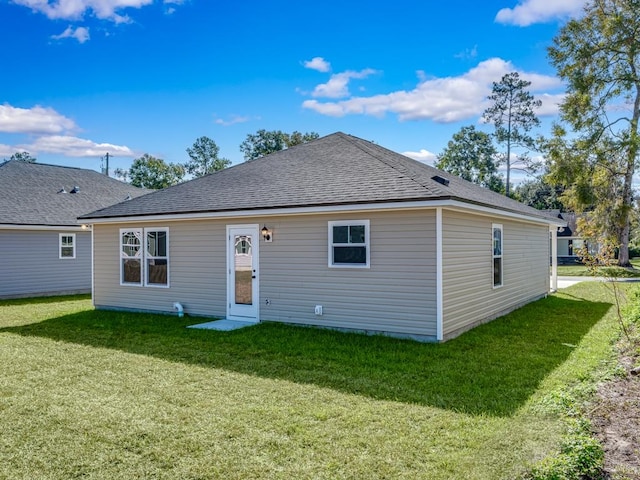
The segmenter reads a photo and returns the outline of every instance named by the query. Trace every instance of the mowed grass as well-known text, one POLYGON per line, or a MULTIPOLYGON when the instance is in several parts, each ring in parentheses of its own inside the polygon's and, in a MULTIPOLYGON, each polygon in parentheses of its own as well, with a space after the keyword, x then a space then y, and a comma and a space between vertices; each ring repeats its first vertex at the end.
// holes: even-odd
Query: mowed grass
MULTIPOLYGON (((613 275, 620 278, 627 278, 640 277, 640 258, 634 258, 630 260, 632 265, 635 270, 632 270, 619 267, 608 267, 606 270, 607 275, 613 275)), ((565 276, 592 276, 593 272, 584 265, 580 264, 574 265, 558 265, 558 275, 565 276)))
POLYGON ((611 353, 611 340, 617 335, 609 294, 601 283, 581 283, 440 345, 267 323, 227 333, 184 328, 198 319, 93 310, 87 297, 0 301, 0 478, 23 479, 110 478, 199 479, 322 479, 361 478, 490 479, 518 477, 529 465, 558 450, 565 425, 551 410, 541 407, 568 385, 588 377, 611 353))

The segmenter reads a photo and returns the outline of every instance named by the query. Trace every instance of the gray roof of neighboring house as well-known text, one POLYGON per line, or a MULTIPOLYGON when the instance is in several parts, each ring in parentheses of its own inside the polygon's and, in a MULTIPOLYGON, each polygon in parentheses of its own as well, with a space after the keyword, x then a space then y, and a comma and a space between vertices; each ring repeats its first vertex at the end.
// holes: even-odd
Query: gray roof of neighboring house
POLYGON ((78 226, 77 217, 84 214, 124 201, 129 195, 133 199, 150 191, 137 188, 92 170, 18 161, 8 161, 0 164, 0 225, 34 225, 57 226, 78 226), (78 191, 74 193, 74 187, 78 187, 78 191))
POLYGON ((265 209, 330 206, 438 200, 453 200, 486 206, 520 214, 552 220, 551 216, 496 193, 362 139, 339 132, 261 158, 243 163, 136 199, 85 215, 85 219, 99 219, 153 215, 245 211, 265 209), (445 179, 448 185, 437 182, 435 175, 445 179))
POLYGON ((578 216, 576 213, 570 212, 561 212, 560 209, 550 209, 548 210, 542 210, 550 215, 562 220, 566 223, 564 226, 558 228, 557 237, 571 237, 578 236, 577 222, 578 216))

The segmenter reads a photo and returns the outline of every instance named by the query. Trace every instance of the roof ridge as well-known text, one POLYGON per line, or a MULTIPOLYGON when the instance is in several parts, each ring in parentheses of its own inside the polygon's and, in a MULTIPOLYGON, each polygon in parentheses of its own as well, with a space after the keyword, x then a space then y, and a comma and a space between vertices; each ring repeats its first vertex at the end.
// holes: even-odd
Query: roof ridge
POLYGON ((97 173, 98 174, 102 174, 95 170, 87 168, 78 167, 72 166, 59 165, 37 162, 28 162, 20 160, 13 160, 9 159, 4 161, 5 162, 0 163, 0 167, 9 164, 27 165, 34 166, 42 166, 59 168, 64 169, 77 170, 97 173))
MULTIPOLYGON (((362 145, 360 145, 358 141, 366 142, 366 140, 356 138, 346 134, 342 134, 350 142, 359 149, 373 157, 380 162, 386 165, 390 168, 398 172, 406 178, 423 188, 430 193, 435 191, 441 195, 447 195, 442 189, 435 185, 429 185, 416 179, 416 177, 406 170, 400 168, 397 164, 395 165, 387 161, 378 154, 374 148, 367 149, 362 145)), ((394 152, 378 145, 374 145, 379 149, 384 149, 396 156, 401 154, 394 152)), ((413 160, 408 157, 405 158, 408 160, 413 160)), ((341 134, 341 132, 336 133, 341 134)))

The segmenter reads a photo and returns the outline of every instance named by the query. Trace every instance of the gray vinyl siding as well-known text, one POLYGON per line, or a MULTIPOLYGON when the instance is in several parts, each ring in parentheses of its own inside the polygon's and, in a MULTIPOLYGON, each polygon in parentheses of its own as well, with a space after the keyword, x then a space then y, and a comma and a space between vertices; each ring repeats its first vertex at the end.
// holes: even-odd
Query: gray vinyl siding
POLYGON ((171 312, 173 302, 181 301, 187 314, 222 317, 226 316, 226 225, 250 224, 267 225, 273 232, 273 242, 266 243, 260 239, 259 251, 260 313, 261 320, 436 337, 436 301, 435 220, 434 209, 409 212, 319 215, 170 222, 147 224, 94 225, 95 287, 94 296, 96 307, 171 312), (119 272, 119 228, 126 227, 169 227, 170 259, 170 288, 121 286, 119 272), (328 263, 328 221, 345 220, 370 220, 370 268, 329 268, 328 263), (314 305, 323 305, 323 316, 314 315, 314 305))
POLYGON ((94 225, 94 303, 96 307, 119 308, 167 313, 173 311, 173 302, 182 302, 186 312, 193 315, 214 316, 226 316, 226 256, 225 224, 205 221, 191 221, 189 222, 166 222, 155 224, 140 224, 94 225), (137 228, 169 227, 169 287, 120 285, 120 247, 119 230, 126 227, 137 228))
POLYGON ((283 322, 419 335, 436 336, 436 313, 435 210, 404 212, 296 217, 279 220, 274 225, 274 242, 261 245, 261 319, 283 322), (370 220, 370 268, 328 268, 328 221, 345 220, 370 220), (323 316, 314 315, 314 305, 323 305, 323 316), (270 299, 270 305, 265 305, 265 299, 270 299))
POLYGON ((68 293, 89 292, 91 288, 91 234, 87 232, 75 232, 76 240, 76 259, 59 259, 59 234, 68 232, 49 230, 44 231, 32 230, 0 230, 0 298, 63 294, 68 293))
POLYGON ((483 321, 487 321, 547 294, 549 290, 549 226, 524 223, 504 218, 474 215, 448 210, 443 210, 443 333, 445 338, 455 335, 483 321), (503 228, 503 287, 493 288, 492 265, 492 223, 502 224, 503 228))

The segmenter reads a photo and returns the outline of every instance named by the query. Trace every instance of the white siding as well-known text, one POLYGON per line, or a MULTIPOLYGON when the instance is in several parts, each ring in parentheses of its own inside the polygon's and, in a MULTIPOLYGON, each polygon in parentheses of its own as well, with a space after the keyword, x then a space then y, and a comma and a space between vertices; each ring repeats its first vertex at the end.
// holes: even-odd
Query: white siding
POLYGON ((548 226, 540 226, 498 217, 479 216, 447 210, 443 211, 443 330, 445 338, 449 338, 481 322, 490 320, 548 293, 549 289, 549 251, 548 226), (493 288, 492 265, 492 223, 500 223, 503 227, 503 287, 493 288))
POLYGON ((170 312, 174 301, 182 302, 187 314, 223 317, 226 313, 226 226, 237 224, 266 224, 273 232, 273 241, 267 244, 260 239, 260 319, 265 320, 416 335, 435 336, 435 209, 410 212, 293 216, 289 217, 171 222, 143 226, 166 226, 170 228, 170 288, 119 286, 119 246, 118 231, 124 224, 95 226, 95 303, 97 307, 122 308, 170 312), (371 268, 328 268, 328 220, 370 219, 371 268), (314 315, 314 305, 323 305, 323 316, 314 315))
POLYGON ((0 230, 0 298, 62 294, 82 292, 89 292, 91 287, 91 235, 88 231, 75 233, 76 249, 76 258, 59 259, 59 234, 69 232, 25 230, 0 230))

